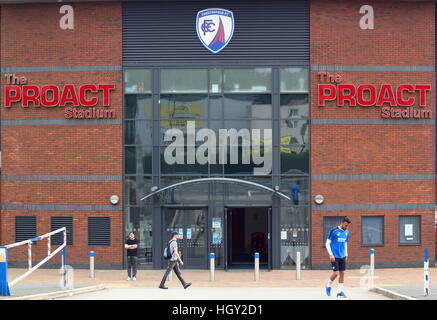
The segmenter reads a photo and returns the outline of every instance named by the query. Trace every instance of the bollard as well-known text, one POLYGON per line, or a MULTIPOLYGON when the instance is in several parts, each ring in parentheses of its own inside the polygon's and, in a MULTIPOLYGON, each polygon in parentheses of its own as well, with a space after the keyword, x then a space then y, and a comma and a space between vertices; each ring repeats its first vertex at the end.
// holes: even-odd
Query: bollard
POLYGON ((298 250, 298 252, 296 252, 296 280, 301 280, 301 254, 298 250))
POLYGON ((10 296, 10 291, 8 281, 8 248, 4 246, 1 246, 0 249, 0 296, 10 296))
POLYGON ((94 251, 90 251, 89 255, 90 257, 90 269, 89 276, 90 278, 94 278, 95 276, 95 268, 94 263, 95 255, 94 251))
POLYGON ((371 249, 370 250, 370 265, 369 284, 370 288, 373 288, 374 284, 374 271, 375 265, 374 254, 375 250, 373 248, 371 249))
POLYGON ((210 253, 210 281, 215 281, 215 253, 210 253))
POLYGON ((66 256, 66 247, 64 247, 61 252, 62 252, 62 261, 63 279, 63 287, 61 288, 66 288, 67 286, 67 273, 66 256))
POLYGON ((255 268, 255 281, 259 281, 259 254, 257 251, 255 254, 254 252, 255 268))
POLYGON ((424 251, 424 294, 425 296, 429 296, 430 292, 429 287, 429 261, 428 252, 428 248, 425 248, 424 251))

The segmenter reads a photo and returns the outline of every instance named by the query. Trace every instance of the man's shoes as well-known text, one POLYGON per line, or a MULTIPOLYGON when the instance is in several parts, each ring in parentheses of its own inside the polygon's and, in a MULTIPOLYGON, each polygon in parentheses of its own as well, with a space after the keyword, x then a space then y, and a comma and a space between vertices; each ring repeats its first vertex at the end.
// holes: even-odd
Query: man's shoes
POLYGON ((126 280, 129 281, 132 279, 129 277, 128 276, 126 280))
POLYGON ((347 298, 347 297, 343 291, 342 291, 338 293, 337 294, 337 298, 347 298))
POLYGON ((326 292, 327 296, 331 296, 331 293, 332 287, 328 287, 327 285, 326 290, 326 292))
POLYGON ((183 286, 184 288, 185 289, 186 289, 192 285, 192 283, 190 282, 188 283, 183 286))
POLYGON ((136 277, 134 277, 130 280, 135 281, 137 280, 136 277))
POLYGON ((169 288, 163 285, 160 285, 159 288, 162 289, 167 289, 169 288))

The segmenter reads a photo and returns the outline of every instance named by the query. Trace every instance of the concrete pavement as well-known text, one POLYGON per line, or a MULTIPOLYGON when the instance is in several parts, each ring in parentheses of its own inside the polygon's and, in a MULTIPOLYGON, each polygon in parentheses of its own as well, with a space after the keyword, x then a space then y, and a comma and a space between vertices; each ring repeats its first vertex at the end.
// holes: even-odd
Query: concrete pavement
POLYGON ((432 293, 428 296, 424 296, 424 289, 423 285, 419 286, 386 286, 382 289, 386 289, 396 293, 414 298, 418 300, 437 300, 437 285, 430 285, 430 293, 432 293))
MULTIPOLYGON (((174 287, 167 290, 163 290, 158 288, 151 288, 127 287, 123 288, 117 287, 113 287, 104 290, 88 293, 76 295, 59 299, 60 300, 172 300, 176 301, 181 300, 338 300, 335 296, 336 290, 333 291, 333 296, 327 297, 322 287, 316 288, 301 287, 297 288, 283 287, 259 287, 251 289, 244 287, 191 287, 186 290, 174 287)), ((347 290, 348 299, 353 300, 391 300, 387 297, 358 288, 351 288, 347 290)))
MULTIPOLYGON (((309 292, 305 296, 314 299, 323 298, 317 294, 322 293, 331 270, 302 270, 301 275, 301 280, 295 280, 295 270, 274 270, 270 272, 261 269, 260 276, 260 281, 254 281, 254 270, 233 270, 226 272, 222 270, 217 270, 215 275, 216 281, 209 282, 209 270, 183 270, 183 274, 186 280, 193 282, 192 293, 188 293, 187 297, 195 296, 200 288, 224 288, 228 287, 237 288, 278 288, 278 294, 272 291, 273 296, 280 296, 279 291, 289 289, 290 294, 294 292, 299 295, 299 291, 294 291, 290 289, 303 288, 302 293, 309 292)), ((89 270, 73 269, 74 279, 74 288, 83 286, 100 285, 110 288, 108 292, 117 296, 120 291, 111 291, 117 288, 126 288, 144 290, 145 296, 151 290, 158 290, 157 295, 165 294, 156 288, 165 270, 138 270, 137 281, 126 281, 126 270, 96 270, 94 279, 89 278, 89 270)), ((410 288, 423 286, 423 268, 405 268, 401 269, 375 269, 375 286, 382 287, 401 287, 410 288)), ((26 294, 18 290, 22 285, 30 286, 31 294, 38 294, 38 290, 44 292, 48 287, 56 288, 60 280, 59 269, 39 269, 10 290, 14 296, 26 294)), ((355 294, 355 289, 359 289, 361 285, 366 284, 365 274, 358 270, 347 270, 345 289, 355 294)), ((437 268, 432 267, 430 271, 431 294, 436 294, 437 276, 437 268)), ((173 290, 181 290, 177 278, 173 275, 173 280, 166 283, 171 289, 168 294, 171 295, 173 290)), ((10 268, 9 273, 9 279, 12 280, 27 270, 10 268)), ((216 292, 219 296, 220 290, 208 290, 208 292, 216 292)), ((286 299, 296 299, 300 297, 289 297, 286 299)), ((237 299, 241 299, 241 295, 236 295, 237 299)), ((370 296, 376 297, 373 292, 370 296)), ((360 296, 359 290, 356 297, 360 296)), ((134 290, 132 294, 139 292, 134 290)), ((232 290, 230 293, 239 291, 232 290)), ((246 289, 247 292, 253 292, 246 289)))
MULTIPOLYGON (((43 283, 39 284, 35 283, 30 283, 32 284, 26 283, 28 284, 18 284, 11 288, 11 296, 7 297, 8 296, 0 296, 0 300, 19 297, 34 295, 41 294, 47 294, 60 291, 62 290, 59 284, 51 284, 43 283)), ((83 288, 88 287, 88 285, 78 284, 75 288, 83 288)))

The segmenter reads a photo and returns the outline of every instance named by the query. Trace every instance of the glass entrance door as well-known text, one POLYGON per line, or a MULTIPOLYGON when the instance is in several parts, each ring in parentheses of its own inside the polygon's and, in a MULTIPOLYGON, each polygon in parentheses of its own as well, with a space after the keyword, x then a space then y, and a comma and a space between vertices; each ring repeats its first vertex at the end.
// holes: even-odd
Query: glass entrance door
POLYGON ((175 231, 179 232, 178 248, 182 256, 184 263, 184 267, 189 268, 207 268, 206 223, 207 221, 206 216, 207 208, 164 208, 163 211, 164 227, 163 242, 165 247, 170 236, 171 231, 175 231))

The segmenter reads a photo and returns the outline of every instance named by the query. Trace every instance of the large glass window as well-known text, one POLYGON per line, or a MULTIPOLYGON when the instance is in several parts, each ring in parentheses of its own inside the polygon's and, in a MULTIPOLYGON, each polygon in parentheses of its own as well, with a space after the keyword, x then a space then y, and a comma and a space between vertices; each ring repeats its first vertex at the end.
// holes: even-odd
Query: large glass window
POLYGON ((272 119, 272 115, 271 94, 226 94, 224 100, 224 115, 225 119, 259 118, 264 119, 272 119))
POLYGON ((174 95, 166 94, 162 94, 160 97, 160 115, 161 119, 203 119, 207 118, 208 106, 208 102, 207 95, 195 94, 172 94, 174 95))
MULTIPOLYGON (((246 201, 252 203, 258 202, 258 203, 262 202, 268 204, 271 202, 271 193, 267 192, 256 187, 253 187, 249 185, 235 184, 225 184, 224 187, 225 202, 232 203, 237 203, 240 201, 246 201)), ((252 182, 266 186, 270 188, 272 187, 272 179, 269 177, 265 178, 259 177, 253 177, 235 176, 233 178, 252 182)))
POLYGON ((132 231, 135 235, 136 239, 139 241, 138 256, 140 265, 152 265, 152 248, 153 230, 152 207, 148 206, 141 207, 127 207, 126 215, 125 232, 126 236, 132 231))
POLYGON ((309 125, 308 121, 309 117, 309 84, 308 86, 309 73, 307 69, 301 68, 285 68, 280 70, 280 107, 279 111, 280 117, 279 125, 280 135, 280 147, 281 173, 287 175, 294 175, 309 174, 309 125))
POLYGON ((286 120, 290 119, 291 120, 298 120, 304 118, 309 118, 309 99, 307 93, 299 94, 281 94, 280 101, 280 118, 286 120))
POLYGON ((125 173, 128 174, 138 174, 136 175, 152 174, 152 148, 148 147, 140 147, 138 146, 134 147, 125 147, 125 173))
POLYGON ((152 146, 152 132, 153 128, 152 121, 148 120, 126 120, 125 123, 124 133, 125 137, 124 141, 126 145, 143 145, 152 146))
POLYGON ((150 193, 152 185, 152 178, 148 176, 137 175, 133 176, 126 176, 124 181, 125 187, 125 203, 128 205, 142 205, 141 198, 150 193))
POLYGON ((278 235, 280 238, 280 253, 281 269, 296 269, 296 260, 297 252, 301 252, 301 261, 303 270, 309 266, 310 237, 309 228, 309 208, 305 206, 289 206, 280 208, 280 234, 278 235))
POLYGON ((307 69, 301 68, 284 68, 286 69, 281 69, 280 74, 281 79, 280 80, 280 88, 281 92, 300 93, 300 92, 307 93, 309 86, 309 73, 307 69))
POLYGON ((310 196, 309 187, 309 177, 288 177, 286 176, 281 178, 280 192, 290 197, 292 200, 293 205, 299 206, 304 205, 308 205, 310 196))
POLYGON ((267 92, 271 92, 272 77, 271 76, 272 73, 270 68, 257 68, 253 69, 224 69, 224 92, 243 93, 248 93, 252 92, 256 93, 267 92))
POLYGON ((324 244, 329 235, 330 231, 333 229, 337 228, 341 223, 344 217, 345 216, 326 216, 324 217, 323 218, 323 244, 324 244))
POLYGON ((152 93, 152 75, 151 70, 147 69, 127 69, 124 74, 124 89, 125 93, 141 94, 142 93, 152 93))
POLYGON ((125 107, 124 105, 125 114, 124 112, 125 119, 135 119, 152 118, 152 99, 150 94, 125 94, 125 107))
POLYGON ((362 245, 366 246, 370 246, 375 245, 382 246, 384 243, 384 216, 364 216, 361 218, 362 236, 362 245))
MULTIPOLYGON (((187 205, 199 203, 207 203, 209 196, 209 188, 208 184, 204 183, 200 183, 198 184, 192 184, 184 185, 170 189, 161 196, 163 203, 167 204, 176 205, 187 205)), ((178 177, 174 176, 170 177, 161 177, 160 182, 161 188, 167 186, 173 185, 177 183, 198 178, 198 176, 180 176, 178 177)))
POLYGON ((204 93, 208 92, 207 69, 161 69, 161 93, 204 93))
MULTIPOLYGON (((272 216, 280 220, 281 228, 281 268, 294 268, 295 251, 300 250, 304 267, 309 264, 309 160, 310 142, 309 69, 291 66, 256 68, 213 67, 183 68, 126 69, 124 75, 124 199, 127 225, 125 232, 133 230, 141 240, 141 258, 144 263, 151 263, 152 232, 152 211, 163 205, 208 205, 208 221, 212 224, 212 218, 223 219, 223 209, 228 205, 251 205, 272 206, 272 193, 245 185, 213 183, 191 184, 164 192, 146 202, 140 200, 156 186, 160 188, 182 181, 208 177, 226 177, 251 181, 279 190, 292 199, 280 199, 278 207, 272 207, 272 216), (229 136, 231 128, 238 131, 237 139, 231 140, 228 136, 225 144, 220 138, 220 130, 226 130, 229 136), (210 147, 201 149, 210 134, 214 142, 210 147), (207 135, 199 135, 207 131, 201 129, 210 129, 207 135), (206 158, 216 161, 201 162, 206 158), (194 147, 187 144, 194 141, 194 147), (174 133, 181 134, 177 138, 174 133), (259 140, 256 134, 259 130, 259 140)), ((224 239, 219 243, 221 228, 211 227, 208 236, 211 250, 216 250, 218 265, 222 265, 224 239)))

